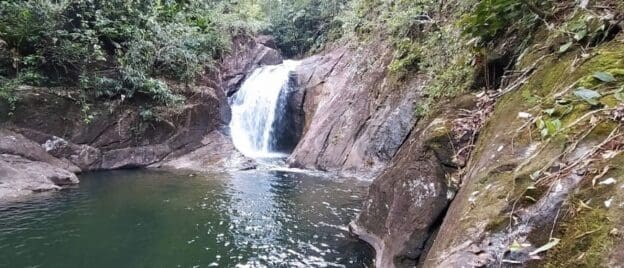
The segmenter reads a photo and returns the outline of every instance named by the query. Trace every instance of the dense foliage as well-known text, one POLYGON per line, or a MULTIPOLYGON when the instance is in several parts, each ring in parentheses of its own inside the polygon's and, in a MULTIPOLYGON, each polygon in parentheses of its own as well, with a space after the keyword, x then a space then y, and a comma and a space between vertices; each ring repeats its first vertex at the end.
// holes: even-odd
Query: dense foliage
POLYGON ((343 23, 340 16, 349 1, 347 0, 295 0, 291 1, 269 0, 264 0, 263 7, 267 15, 270 25, 266 32, 274 36, 279 47, 286 57, 292 57, 304 54, 310 50, 319 49, 327 42, 335 40, 341 37, 343 23))
POLYGON ((208 1, 184 1, 113 0, 107 1, 30 0, 26 1, 5 1, 0 3, 0 38, 3 48, 0 57, 0 96, 11 103, 15 101, 10 91, 18 84, 79 86, 87 96, 112 98, 118 96, 130 98, 136 95, 144 95, 162 104, 177 104, 183 98, 170 90, 164 81, 169 80, 191 83, 207 68, 227 50, 229 38, 233 35, 258 30, 262 27, 255 17, 249 15, 246 5, 234 5, 208 1))
POLYGON ((479 2, 471 13, 466 15, 463 21, 465 34, 480 38, 484 41, 489 41, 499 35, 507 31, 512 27, 519 28, 523 27, 528 28, 538 21, 539 17, 536 13, 543 14, 544 6, 548 5, 550 1, 510 0, 485 0, 479 2))
POLYGON ((104 98, 131 99, 136 96, 147 97, 162 105, 178 104, 183 98, 167 86, 166 81, 192 83, 206 70, 212 68, 230 46, 229 41, 233 36, 263 32, 274 35, 278 46, 287 57, 295 57, 315 48, 321 48, 325 42, 337 39, 343 31, 338 17, 348 0, 331 1, 319 0, 297 0, 293 1, 261 0, 113 0, 106 1, 87 0, 12 0, 0 2, 0 99, 13 106, 17 99, 14 92, 19 85, 66 86, 77 87, 82 90, 82 99, 104 98))
POLYGON ((345 15, 345 36, 363 43, 372 40, 384 40, 393 46, 394 53, 392 61, 387 68, 390 74, 400 85, 404 79, 408 79, 417 73, 428 75, 431 81, 425 89, 426 98, 419 105, 418 113, 426 113, 433 102, 444 97, 451 97, 461 93, 470 88, 473 76, 474 68, 471 64, 474 54, 466 37, 462 35, 462 26, 447 22, 444 18, 458 18, 463 14, 471 12, 476 0, 462 1, 406 0, 391 1, 372 0, 353 0, 350 8, 345 15))
MULTIPOLYGON (((520 0, 477 0, 459 1, 403 0, 390 1, 380 0, 205 0, 9 0, 0 2, 0 99, 12 105, 16 102, 15 89, 21 85, 68 86, 81 88, 81 99, 105 98, 133 99, 138 96, 165 106, 180 103, 184 98, 169 88, 166 82, 193 83, 205 71, 215 67, 215 63, 228 51, 231 38, 237 35, 264 33, 273 35, 277 45, 286 57, 297 57, 322 49, 324 45, 340 38, 356 44, 373 40, 385 40, 394 50, 394 57, 387 70, 400 82, 416 71, 430 76, 432 81, 426 92, 432 99, 456 95, 468 88, 474 67, 469 65, 476 47, 486 46, 490 41, 510 31, 526 31, 548 18, 553 5, 552 1, 520 0), (460 19, 460 24, 449 23, 460 19)), ((592 30, 575 26, 574 33, 592 30)), ((570 46, 572 41, 562 47, 570 46)))

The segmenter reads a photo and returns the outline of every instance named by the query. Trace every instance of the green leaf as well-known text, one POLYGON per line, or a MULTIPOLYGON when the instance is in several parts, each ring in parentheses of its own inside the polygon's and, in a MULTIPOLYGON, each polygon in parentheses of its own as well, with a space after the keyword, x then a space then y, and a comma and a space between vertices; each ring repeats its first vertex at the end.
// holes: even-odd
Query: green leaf
POLYGON ((552 116, 555 112, 555 108, 552 108, 544 110, 544 113, 549 114, 547 115, 552 116))
POLYGON ((554 120, 549 120, 545 122, 546 124, 547 134, 551 136, 554 136, 561 128, 561 121, 558 119, 554 120))
POLYGON ((559 48, 559 53, 565 53, 573 44, 573 42, 569 42, 563 45, 559 48))
POLYGON ((529 253, 529 255, 533 256, 545 251, 549 250, 556 246, 560 241, 560 239, 556 238, 552 238, 549 242, 542 246, 529 253))
POLYGON ((615 77, 611 74, 607 72, 597 72, 593 74, 593 77, 603 82, 609 83, 610 82, 614 82, 616 81, 615 77))
POLYGON ((587 30, 585 29, 583 29, 575 33, 574 38, 577 41, 579 41, 586 37, 587 33, 587 30))
POLYGON ((620 101, 624 101, 624 86, 622 86, 614 95, 615 98, 620 101))
POLYGON ((616 99, 620 101, 624 101, 624 92, 623 92, 619 91, 621 92, 616 92, 614 95, 616 99))
POLYGON ((583 87, 579 88, 574 92, 575 96, 576 96, 582 99, 592 105, 598 105, 598 103, 597 99, 601 97, 600 93, 599 93, 595 91, 583 87))

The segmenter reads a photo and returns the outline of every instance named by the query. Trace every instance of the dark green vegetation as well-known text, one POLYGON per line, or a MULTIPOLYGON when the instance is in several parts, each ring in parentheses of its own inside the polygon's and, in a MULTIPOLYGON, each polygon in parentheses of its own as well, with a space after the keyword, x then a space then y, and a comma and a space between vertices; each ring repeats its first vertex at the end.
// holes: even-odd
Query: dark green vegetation
POLYGON ((278 46, 284 55, 288 57, 292 57, 302 55, 311 50, 317 51, 323 48, 326 43, 339 39, 342 35, 342 28, 344 21, 341 16, 350 1, 346 0, 297 0, 291 1, 269 0, 261 0, 263 9, 266 13, 267 18, 270 26, 264 31, 275 37, 278 46))
MULTIPOLYGON (((321 50, 328 44, 336 42, 369 42, 382 39, 394 48, 394 59, 387 68, 399 81, 416 72, 427 74, 433 82, 426 90, 431 100, 455 96, 472 87, 496 87, 498 74, 475 74, 474 70, 500 56, 491 53, 500 38, 509 34, 526 35, 522 42, 528 43, 537 26, 554 21, 568 4, 551 1, 478 0, 464 1, 403 0, 395 1, 369 0, 297 0, 293 1, 261 0, 222 1, 218 0, 104 1, 72 0, 16 1, 0 2, 0 99, 12 106, 17 100, 15 89, 20 85, 77 87, 83 90, 78 97, 88 111, 88 104, 98 99, 131 99, 137 95, 157 105, 176 105, 185 99, 167 86, 172 83, 192 84, 204 73, 213 69, 229 48, 232 36, 263 33, 273 35, 280 50, 286 57, 298 57, 321 50)), ((560 52, 564 52, 576 44, 585 45, 602 41, 609 29, 593 14, 580 13, 561 30, 560 52)), ((526 46, 516 46, 519 51, 526 46)))
POLYGON ((233 33, 252 32, 256 22, 235 11, 227 12, 227 5, 208 2, 186 1, 53 1, 7 1, 0 3, 0 37, 3 47, 0 51, 0 96, 10 103, 16 102, 11 92, 19 84, 42 86, 67 86, 82 88, 82 99, 103 98, 131 98, 137 95, 148 97, 160 104, 173 105, 184 99, 170 90, 165 81, 171 80, 190 84, 206 69, 214 66, 213 62, 227 51, 229 38, 233 33), (227 24, 231 17, 235 17, 240 24, 227 24))
POLYGON ((340 228, 351 219, 366 193, 366 183, 321 178, 300 174, 255 171, 190 177, 184 174, 142 171, 115 171, 82 176, 80 187, 52 193, 0 208, 0 267, 29 267, 34 266, 57 267, 226 267, 244 266, 283 267, 365 266, 371 263, 371 249, 365 244, 349 236, 347 231, 340 228))
POLYGON ((171 89, 171 83, 193 84, 203 74, 217 67, 218 62, 229 49, 231 38, 238 35, 270 34, 274 36, 277 45, 286 57, 295 57, 319 50, 329 43, 339 40, 367 42, 382 38, 395 48, 394 59, 388 68, 399 81, 416 72, 426 73, 434 82, 426 89, 430 99, 421 106, 427 110, 431 100, 454 96, 472 87, 473 67, 470 60, 479 53, 473 45, 482 46, 513 28, 526 29, 538 23, 541 17, 547 17, 552 8, 548 1, 536 5, 530 1, 470 1, 445 3, 429 0, 408 1, 354 0, 304 0, 288 1, 266 0, 224 1, 210 0, 146 1, 142 0, 124 1, 31 0, 27 1, 5 1, 0 4, 0 99, 11 107, 15 105, 18 97, 14 92, 21 85, 80 88, 80 96, 70 96, 81 102, 86 116, 91 103, 114 99, 131 100, 136 97, 143 103, 172 106, 183 102, 185 97, 171 89), (450 17, 462 20, 461 26, 441 19, 450 17), (479 38, 478 43, 468 41, 473 38, 479 38))
MULTIPOLYGON (((50 0, 30 1, 3 1, 0 5, 0 99, 12 109, 18 99, 16 91, 20 85, 80 88, 80 96, 69 96, 82 103, 85 116, 93 103, 116 99, 127 100, 138 99, 143 103, 172 106, 184 102, 184 97, 171 89, 171 83, 193 84, 203 73, 211 71, 229 48, 231 37, 267 33, 274 35, 278 46, 286 56, 292 57, 303 54, 313 48, 318 49, 326 42, 341 37, 341 24, 336 18, 345 7, 347 1, 300 0, 296 1, 230 1, 200 0, 156 1, 134 0, 130 1, 50 0)), ((59 88, 59 94, 68 95, 59 88)))

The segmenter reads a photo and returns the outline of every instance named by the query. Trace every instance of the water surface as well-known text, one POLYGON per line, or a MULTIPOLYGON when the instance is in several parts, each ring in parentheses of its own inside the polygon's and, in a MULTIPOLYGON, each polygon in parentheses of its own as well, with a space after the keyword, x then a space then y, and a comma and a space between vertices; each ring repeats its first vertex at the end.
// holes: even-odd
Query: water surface
POLYGON ((0 267, 369 267, 373 253, 369 247, 348 234, 345 226, 357 213, 367 190, 367 184, 356 180, 315 177, 303 174, 272 171, 255 171, 204 176, 138 170, 105 172, 82 175, 79 187, 56 192, 35 195, 27 200, 0 205, 0 267))

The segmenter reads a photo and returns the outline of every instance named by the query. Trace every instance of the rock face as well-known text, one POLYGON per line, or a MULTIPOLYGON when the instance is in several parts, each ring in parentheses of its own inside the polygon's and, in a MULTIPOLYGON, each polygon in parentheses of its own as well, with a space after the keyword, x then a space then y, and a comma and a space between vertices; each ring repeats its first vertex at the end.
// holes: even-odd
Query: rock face
POLYGON ((36 192, 59 189, 64 186, 78 183, 78 179, 73 172, 78 172, 81 170, 69 161, 64 159, 59 159, 47 153, 43 147, 27 139, 21 135, 4 129, 0 129, 0 200, 14 198, 34 192, 36 192))
MULTIPOLYGON (((145 121, 139 115, 140 109, 132 104, 117 104, 113 103, 94 112, 97 116, 90 122, 83 121, 77 104, 67 97, 54 95, 54 90, 43 88, 24 87, 19 90, 24 92, 15 113, 23 116, 15 117, 5 126, 35 142, 38 148, 45 147, 49 154, 78 166, 80 170, 85 171, 140 167, 151 165, 171 155, 181 155, 201 147, 203 137, 213 131, 220 131, 230 118, 220 110, 228 109, 224 93, 218 89, 203 87, 187 89, 188 102, 179 112, 167 114, 159 121, 145 121)), ((39 154, 33 150, 33 154, 39 154)))
POLYGON ((361 51, 357 51, 341 48, 330 51, 325 54, 304 59, 297 70, 300 92, 292 98, 300 101, 305 117, 303 137, 288 160, 291 166, 303 168, 342 172, 347 175, 356 175, 369 177, 380 172, 396 153, 405 140, 416 120, 415 112, 415 104, 424 81, 423 77, 415 77, 402 82, 402 87, 396 87, 389 80, 386 66, 391 59, 391 53, 385 44, 377 43, 361 51), (364 58, 359 55, 377 55, 373 58, 364 58))
POLYGON ((457 170, 454 148, 461 148, 468 140, 467 134, 456 129, 455 122, 460 119, 462 109, 473 109, 476 104, 473 96, 466 96, 455 101, 438 105, 439 109, 426 118, 419 118, 416 113, 416 106, 420 100, 429 79, 416 75, 399 80, 386 70, 393 56, 383 42, 373 43, 367 47, 354 50, 340 48, 303 60, 297 71, 300 91, 292 97, 292 102, 298 103, 304 114, 304 134, 288 161, 294 167, 332 171, 360 177, 375 177, 369 191, 368 199, 358 217, 350 225, 352 232, 376 248, 376 266, 381 267, 412 267, 417 265, 445 211, 456 188, 449 179, 449 174, 457 170), (359 55, 377 55, 373 58, 365 58, 359 55))
POLYGON ((223 60, 221 71, 208 73, 199 79, 199 86, 192 87, 175 84, 168 84, 173 91, 187 97, 185 105, 174 109, 163 107, 153 108, 152 112, 159 115, 159 120, 147 120, 141 117, 141 103, 147 101, 136 98, 129 101, 119 100, 97 101, 98 105, 91 107, 90 113, 93 117, 89 122, 85 122, 80 106, 76 100, 77 91, 21 86, 17 91, 20 97, 12 118, 7 116, 5 105, 0 104, 0 154, 2 158, 0 168, 2 177, 0 197, 21 194, 28 192, 58 189, 64 185, 79 182, 73 173, 88 171, 143 167, 180 168, 203 171, 227 168, 232 169, 247 169, 255 167, 254 163, 237 152, 226 135, 231 112, 227 100, 227 92, 235 88, 249 72, 260 65, 281 63, 282 59, 278 51, 271 47, 271 37, 250 38, 240 37, 234 40, 233 52, 223 60))
POLYGON ((221 170, 242 169, 252 169, 256 166, 254 161, 245 157, 235 149, 229 137, 218 131, 214 131, 206 135, 202 140, 203 146, 191 152, 180 157, 176 157, 171 159, 166 158, 161 162, 154 165, 154 167, 158 167, 172 169, 188 169, 200 171, 212 172, 221 170))
POLYGON ((446 175, 455 170, 453 159, 453 143, 458 146, 465 141, 460 134, 456 140, 449 139, 455 136, 453 123, 459 116, 460 108, 472 109, 475 102, 469 97, 445 105, 431 117, 421 119, 416 114, 416 106, 421 97, 427 78, 416 75, 400 81, 386 70, 393 55, 383 43, 374 43, 368 47, 355 50, 341 48, 303 60, 297 71, 300 91, 292 97, 292 101, 299 104, 304 114, 304 135, 289 159, 290 166, 339 172, 345 175, 354 175, 360 177, 376 177, 371 186, 368 199, 356 220, 350 224, 351 231, 376 248, 376 265, 380 267, 412 267, 416 265, 449 202, 449 194, 455 192, 446 175), (377 55, 373 58, 363 58, 358 55, 377 55))
POLYGON ((7 154, 0 154, 0 201, 13 199, 35 192, 54 190, 60 189, 61 187, 78 183, 79 181, 75 174, 64 169, 50 164, 46 162, 36 161, 30 160, 19 156, 7 154))
MULTIPOLYGON (((562 56, 546 55, 539 51, 529 51, 527 57, 534 60, 518 63, 517 70, 523 72, 530 70, 531 74, 522 85, 499 100, 490 120, 477 141, 475 151, 467 168, 462 187, 450 207, 431 249, 422 263, 425 267, 488 267, 513 266, 584 267, 618 267, 624 262, 623 243, 620 230, 624 222, 622 181, 624 158, 621 154, 624 142, 621 137, 622 121, 617 115, 596 113, 594 108, 581 103, 571 106, 572 112, 558 115, 564 133, 545 138, 523 126, 540 115, 539 105, 526 99, 528 93, 539 96, 574 95, 565 89, 578 85, 579 81, 597 82, 591 75, 598 71, 624 68, 624 42, 615 40, 600 46, 587 60, 575 65, 575 51, 562 56), (547 244, 546 250, 538 249, 547 244)), ((621 103, 611 102, 607 95, 599 100, 606 109, 622 110, 621 103)), ((544 98, 546 103, 554 99, 544 98)))
POLYGON ((228 96, 233 95, 238 89, 249 73, 259 66, 268 65, 274 65, 282 63, 283 59, 280 53, 277 49, 272 37, 268 36, 259 36, 255 38, 251 38, 246 36, 238 36, 233 41, 233 46, 228 56, 224 59, 222 68, 224 85, 224 89, 228 96))
MULTIPOLYGON (((228 109, 224 92, 206 87, 194 88, 192 92, 187 92, 188 102, 179 112, 166 114, 161 121, 145 121, 140 117, 138 105, 112 103, 106 108, 96 107, 94 120, 87 123, 80 118, 79 106, 70 97, 54 95, 54 89, 23 87, 20 102, 16 108, 15 114, 25 116, 18 116, 5 123, 0 129, 0 153, 13 156, 12 163, 22 163, 18 165, 11 165, 12 169, 2 171, 11 174, 23 174, 14 178, 24 181, 29 175, 40 173, 45 175, 48 168, 50 176, 57 176, 63 170, 70 174, 87 171, 145 167, 158 163, 166 158, 171 159, 182 156, 204 146, 203 139, 211 133, 223 131, 229 115, 221 110, 228 109), (26 161, 31 161, 36 168, 20 170, 29 166, 26 161)), ((5 195, 11 186, 18 192, 22 192, 22 183, 17 184, 5 183, 5 195)), ((43 178, 32 175, 33 183, 41 184, 43 178)), ((38 187, 36 191, 57 189, 58 187, 38 187)), ((234 152, 224 146, 221 154, 234 152)))
POLYGON ((461 119, 459 110, 466 109, 473 109, 473 97, 465 96, 452 103, 440 104, 441 108, 432 116, 420 120, 386 170, 374 180, 369 190, 368 199, 356 220, 350 224, 352 232, 376 248, 376 265, 380 267, 414 267, 425 250, 427 241, 435 230, 436 225, 443 215, 455 190, 449 179, 449 174, 457 170, 452 161, 455 155, 453 148, 458 148, 467 142, 467 133, 457 133, 456 120, 461 119))

